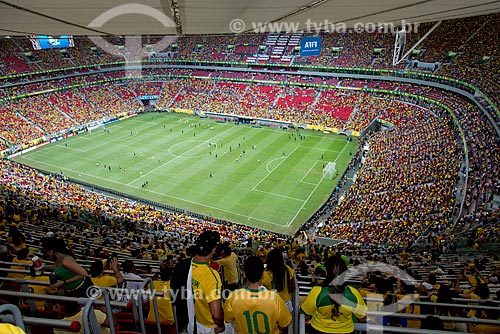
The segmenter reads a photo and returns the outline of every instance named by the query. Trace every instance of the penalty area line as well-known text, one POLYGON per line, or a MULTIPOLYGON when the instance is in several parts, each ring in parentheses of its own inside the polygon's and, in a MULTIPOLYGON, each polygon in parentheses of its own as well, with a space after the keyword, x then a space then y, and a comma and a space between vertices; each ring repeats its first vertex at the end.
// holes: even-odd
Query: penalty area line
MULTIPOLYGON (((284 227, 284 225, 272 222, 262 219, 251 216, 245 215, 235 212, 204 204, 197 202, 188 200, 174 196, 150 190, 134 186, 128 186, 128 187, 140 190, 142 192, 146 192, 170 198, 208 208, 231 214, 245 218, 249 220, 253 220, 272 225, 280 227, 284 227)), ((116 181, 82 172, 76 171, 72 169, 68 168, 61 167, 48 163, 25 157, 24 159, 33 161, 34 162, 58 168, 58 169, 65 170, 87 176, 92 178, 99 179, 105 181, 114 183, 118 185, 125 186, 125 184, 116 181)))
MULTIPOLYGON (((302 206, 298 209, 296 214, 294 216, 284 227, 289 227, 295 220, 299 214, 304 208, 307 203, 310 199, 320 184, 322 182, 319 182, 314 188, 311 192, 307 198, 304 202, 302 206)), ((335 162, 337 161, 339 157, 340 157, 347 147, 349 143, 345 143, 345 145, 341 152, 340 153, 334 161, 335 162)))

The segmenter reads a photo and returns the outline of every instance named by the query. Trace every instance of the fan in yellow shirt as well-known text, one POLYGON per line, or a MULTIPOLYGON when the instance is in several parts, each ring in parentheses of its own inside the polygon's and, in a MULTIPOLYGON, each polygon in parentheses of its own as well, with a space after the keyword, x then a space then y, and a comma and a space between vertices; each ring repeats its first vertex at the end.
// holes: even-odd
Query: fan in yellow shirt
MULTIPOLYGON (((159 318, 161 323, 174 324, 174 319, 173 312, 170 297, 170 281, 172 273, 172 269, 168 265, 168 261, 163 261, 160 265, 160 280, 153 280, 154 290, 157 292, 162 292, 165 294, 161 297, 156 297, 159 318)), ((156 321, 156 317, 153 308, 153 299, 150 302, 150 309, 147 320, 152 321, 156 321)))
POLYGON ((366 318, 367 307, 360 294, 354 287, 346 286, 341 282, 336 282, 340 275, 347 270, 347 265, 339 256, 329 258, 325 264, 327 276, 322 285, 314 287, 310 292, 301 308, 302 312, 312 317, 311 322, 311 327, 318 333, 352 333, 354 329, 353 315, 357 320, 356 321, 364 322, 366 318))
MULTIPOLYGON (((496 320, 500 320, 500 312, 497 307, 498 305, 491 301, 485 301, 484 306, 491 308, 486 310, 481 310, 478 315, 480 319, 496 320)), ((474 333, 491 334, 500 333, 500 326, 491 324, 472 324, 469 328, 469 333, 474 333)))
POLYGON ((115 287, 124 282, 123 277, 118 267, 118 257, 113 257, 109 260, 110 267, 113 272, 113 277, 108 275, 104 275, 104 266, 102 260, 97 260, 92 263, 89 270, 91 275, 92 281, 95 286, 104 287, 115 287))
POLYGON ((258 249, 256 253, 256 257, 257 255, 265 264, 267 260, 267 254, 269 253, 269 249, 268 249, 261 245, 258 249))
POLYGON ((279 334, 280 330, 286 328, 290 323, 292 319, 290 312, 279 295, 273 291, 268 290, 261 286, 264 269, 262 261, 257 256, 251 256, 246 259, 244 266, 245 275, 248 281, 248 288, 235 290, 229 297, 224 306, 224 316, 226 322, 230 322, 235 321, 237 332, 241 334, 260 333, 279 334))
POLYGON ((221 289, 222 285, 219 273, 212 268, 209 261, 213 256, 220 239, 220 233, 213 231, 205 231, 198 236, 196 244, 196 254, 191 264, 192 274, 192 288, 195 301, 194 306, 194 312, 196 319, 197 332, 200 334, 209 333, 220 333, 225 331, 224 318, 221 299, 221 289))
MULTIPOLYGON (((437 294, 431 296, 431 301, 440 304, 453 304, 454 302, 452 298, 453 295, 449 286, 444 284, 439 287, 437 294)), ((453 308, 446 307, 437 305, 436 308, 435 315, 438 316, 457 317, 457 310, 453 308)), ((454 331, 456 328, 456 323, 451 321, 445 321, 444 324, 444 329, 450 331, 454 331)))
POLYGON ((268 289, 277 291, 291 312, 293 311, 293 308, 290 295, 294 290, 294 272, 289 266, 285 264, 282 251, 279 249, 273 249, 268 253, 267 260, 267 267, 262 280, 262 284, 268 289))
MULTIPOLYGON (((77 306, 76 311, 74 308, 74 304, 65 304, 68 314, 72 314, 74 315, 64 317, 63 320, 71 321, 80 323, 80 328, 78 332, 67 330, 58 329, 54 329, 54 334, 68 334, 72 333, 83 334, 85 329, 83 325, 83 307, 77 306)), ((109 319, 105 313, 98 309, 94 309, 95 316, 97 321, 99 325, 99 333, 94 334, 110 334, 110 327, 109 319)), ((60 305, 55 305, 54 309, 57 313, 61 314, 60 305)), ((115 327, 117 322, 114 322, 115 327)), ((114 318, 110 320, 114 321, 114 318)))
MULTIPOLYGON (((25 276, 25 280, 29 280, 49 283, 50 281, 49 276, 45 275, 43 271, 44 266, 40 261, 36 261, 30 268, 30 275, 25 276)), ((52 288, 48 285, 43 285, 29 284, 28 287, 31 293, 40 294, 55 294, 57 291, 57 289, 52 288)), ((43 311, 47 308, 45 306, 46 300, 38 299, 34 299, 34 303, 37 311, 43 311)), ((21 299, 19 304, 25 304, 25 300, 21 299)))
POLYGON ((5 323, 0 323, 0 333, 5 334, 25 334, 25 332, 19 327, 11 324, 5 323))
POLYGON ((220 250, 221 254, 220 254, 222 258, 216 261, 215 262, 224 267, 224 289, 227 289, 231 291, 234 291, 238 282, 239 277, 237 267, 238 258, 236 254, 232 251, 228 243, 223 243, 225 244, 220 245, 220 250))
MULTIPOLYGON (((29 249, 27 248, 22 248, 17 252, 17 256, 12 260, 13 263, 17 263, 31 266, 34 262, 32 260, 27 258, 29 253, 29 249)), ((23 278, 27 275, 24 273, 20 273, 10 272, 7 277, 10 278, 23 278)), ((27 268, 26 266, 20 265, 13 265, 9 268, 15 270, 26 270, 27 268)))

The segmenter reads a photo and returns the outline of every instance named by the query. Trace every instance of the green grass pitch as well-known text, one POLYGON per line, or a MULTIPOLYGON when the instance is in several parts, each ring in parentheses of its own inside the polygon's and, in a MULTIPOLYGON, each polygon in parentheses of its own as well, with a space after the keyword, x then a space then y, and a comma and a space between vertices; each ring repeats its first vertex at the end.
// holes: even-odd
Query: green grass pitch
POLYGON ((181 114, 153 113, 143 114, 105 127, 109 133, 101 128, 90 133, 81 134, 40 148, 17 157, 16 161, 44 170, 56 173, 61 172, 70 177, 209 216, 285 234, 294 233, 327 199, 338 182, 338 177, 331 179, 322 178, 323 167, 329 161, 337 162, 338 176, 343 173, 358 145, 356 138, 351 143, 343 136, 312 131, 290 129, 256 128, 250 126, 216 122, 212 120, 181 114), (306 138, 299 139, 298 133, 306 138))

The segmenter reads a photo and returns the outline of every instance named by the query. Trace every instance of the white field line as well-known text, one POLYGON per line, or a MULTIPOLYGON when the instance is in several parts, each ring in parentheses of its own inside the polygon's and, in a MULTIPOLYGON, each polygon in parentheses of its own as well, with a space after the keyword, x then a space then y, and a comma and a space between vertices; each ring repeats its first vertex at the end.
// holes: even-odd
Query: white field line
POLYGON ((313 184, 317 184, 315 183, 305 182, 304 180, 309 174, 316 165, 321 160, 317 160, 304 176, 302 178, 300 181, 302 183, 313 184))
POLYGON ((275 160, 282 159, 283 159, 282 161, 278 163, 276 167, 271 171, 270 172, 267 165, 266 168, 267 172, 268 170, 268 174, 263 177, 252 189, 253 190, 254 190, 270 175, 290 156, 301 146, 298 146, 294 148, 291 153, 284 157, 277 158, 270 161, 268 164, 275 160))
MULTIPOLYGON (((142 175, 128 183, 125 185, 129 186, 133 183, 149 175, 155 171, 161 168, 178 159, 183 158, 182 156, 178 155, 173 158, 173 159, 169 160, 157 167, 153 169, 145 174, 142 175)), ((213 141, 215 137, 216 138, 228 131, 233 129, 236 127, 229 127, 229 128, 207 140, 202 141, 201 143, 193 147, 184 153, 188 153, 193 150, 194 150, 198 147, 205 144, 208 141, 213 141)))
POLYGON ((312 185, 316 185, 317 183, 310 182, 304 181, 300 182, 302 183, 312 185))
POLYGON ((265 193, 271 195, 280 197, 288 199, 297 201, 304 202, 304 200, 299 198, 291 197, 284 195, 276 193, 266 191, 257 189, 251 189, 258 192, 260 192, 265 193))
POLYGON ((273 159, 266 164, 266 170, 269 174, 273 172, 269 169, 270 164, 277 160, 283 159, 284 161, 285 157, 280 157, 278 158, 273 159))
MULTIPOLYGON (((300 207, 295 215, 284 227, 289 227, 299 214, 301 210, 303 210, 304 207, 309 200, 312 196, 321 182, 322 181, 318 182, 305 201, 301 207, 300 207)), ((347 147, 348 143, 346 142, 344 147, 340 153, 334 161, 335 163, 347 147)))
MULTIPOLYGON (((86 151, 84 152, 87 152, 103 146, 108 145, 113 142, 119 141, 125 138, 129 138, 130 136, 131 135, 127 133, 125 136, 125 134, 121 136, 105 142, 99 145, 95 146, 94 146, 86 151)), ((155 125, 148 125, 150 126, 143 127, 136 130, 137 129, 132 130, 136 133, 140 131, 145 130, 155 125)))
MULTIPOLYGON (((203 204, 193 201, 166 194, 134 186, 128 186, 131 188, 139 189, 143 192, 147 192, 175 199, 208 208, 219 211, 228 213, 245 218, 249 220, 254 220, 280 227, 283 227, 283 225, 272 222, 258 218, 231 211, 208 205, 203 204)), ((104 181, 115 183, 122 186, 124 185, 123 183, 111 180, 93 175, 67 168, 63 168, 49 163, 43 162, 33 159, 24 157, 24 159, 33 161, 38 163, 43 164, 61 169, 61 170, 65 170, 84 175, 88 176, 92 178, 100 179, 104 181)))
MULTIPOLYGON (((306 130, 311 132, 308 132, 306 137, 324 138, 324 136, 315 134, 316 133, 312 132, 313 130, 306 130)), ((337 134, 333 133, 334 134, 329 134, 337 137, 332 139, 334 141, 346 141, 345 137, 338 137, 341 135, 337 134)), ((262 131, 274 131, 277 129, 273 128, 263 128, 265 127, 259 129, 262 131)), ((282 132, 285 134, 293 134, 298 135, 294 132, 282 132)), ((305 133, 301 131, 301 135, 305 133)))
POLYGON ((54 146, 60 147, 60 148, 69 150, 74 151, 85 153, 87 152, 87 150, 83 150, 75 148, 69 146, 61 145, 63 144, 58 144, 54 146))
POLYGON ((311 150, 315 150, 332 153, 341 153, 338 151, 333 151, 326 148, 322 148, 306 146, 302 145, 301 147, 307 148, 311 150))
MULTIPOLYGON (((94 146, 93 147, 86 150, 77 149, 70 146, 65 146, 61 144, 55 145, 62 148, 63 148, 72 150, 83 153, 87 153, 92 150, 93 150, 102 146, 108 145, 113 142, 123 140, 121 139, 127 138, 131 135, 127 134, 113 139, 102 144, 94 146)), ((92 140, 102 136, 105 136, 105 134, 99 134, 90 138, 86 138, 85 136, 77 137, 72 137, 71 139, 79 140, 80 139, 88 140, 92 140)), ((154 125, 149 125, 151 126, 144 127, 133 131, 136 133, 138 132, 146 129, 154 125)), ((36 152, 41 152, 44 150, 48 149, 51 145, 46 146, 46 147, 36 150, 36 152)), ((70 140, 72 141, 67 141, 68 145, 69 144, 75 140, 70 140)), ((112 126, 115 127, 119 127, 117 126, 112 126)))

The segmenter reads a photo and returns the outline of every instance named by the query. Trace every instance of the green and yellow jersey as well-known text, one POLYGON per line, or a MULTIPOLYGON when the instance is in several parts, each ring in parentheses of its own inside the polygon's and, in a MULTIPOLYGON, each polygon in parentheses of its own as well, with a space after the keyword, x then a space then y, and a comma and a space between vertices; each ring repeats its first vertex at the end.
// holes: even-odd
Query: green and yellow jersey
MULTIPOLYGON (((157 302, 158 312, 160 322, 164 323, 173 324, 174 322, 174 317, 171 303, 170 294, 170 281, 163 281, 159 280, 157 281, 153 281, 154 289, 155 291, 164 293, 164 296, 160 297, 155 297, 157 302)), ((150 309, 147 320, 152 321, 156 321, 155 314, 153 310, 153 299, 150 302, 150 309)))
POLYGON ((353 315, 357 318, 361 318, 365 317, 367 311, 367 307, 360 293, 354 288, 347 286, 344 291, 342 304, 338 307, 339 313, 338 317, 333 317, 332 314, 334 303, 329 295, 330 292, 328 287, 314 287, 310 292, 301 308, 302 312, 308 315, 312 316, 311 325, 314 329, 324 333, 350 333, 354 331, 353 315))
MULTIPOLYGON (((265 269, 262 281, 262 285, 266 287, 267 289, 272 290, 276 290, 274 284, 272 271, 266 270, 265 269)), ((289 301, 291 299, 290 297, 290 293, 288 285, 289 281, 289 279, 285 279, 285 283, 284 287, 282 291, 277 291, 285 303, 289 301)), ((285 265, 287 271, 289 272, 287 274, 291 281, 294 277, 294 270, 287 265, 285 265)))
POLYGON ((192 263, 192 287, 195 300, 195 313, 197 322, 207 327, 212 328, 216 326, 213 320, 210 312, 209 303, 221 299, 221 289, 222 285, 219 273, 212 269, 209 263, 205 262, 197 262, 193 260, 192 263))
MULTIPOLYGON (((33 285, 29 284, 28 288, 31 293, 40 294, 55 294, 58 290, 46 285, 33 285)), ((50 282, 49 276, 37 276, 33 277, 29 275, 25 277, 25 280, 30 280, 44 282, 50 282)), ((38 299, 33 299, 37 310, 40 311, 45 311, 45 306, 46 300, 38 299)), ((27 304, 22 298, 20 301, 21 306, 27 304)))
POLYGON ((268 334, 279 334, 279 327, 283 328, 288 326, 292 319, 291 314, 281 298, 276 292, 262 288, 257 290, 249 289, 239 289, 231 293, 224 305, 224 313, 225 321, 230 322, 235 321, 238 334, 253 334, 257 333, 268 334))

